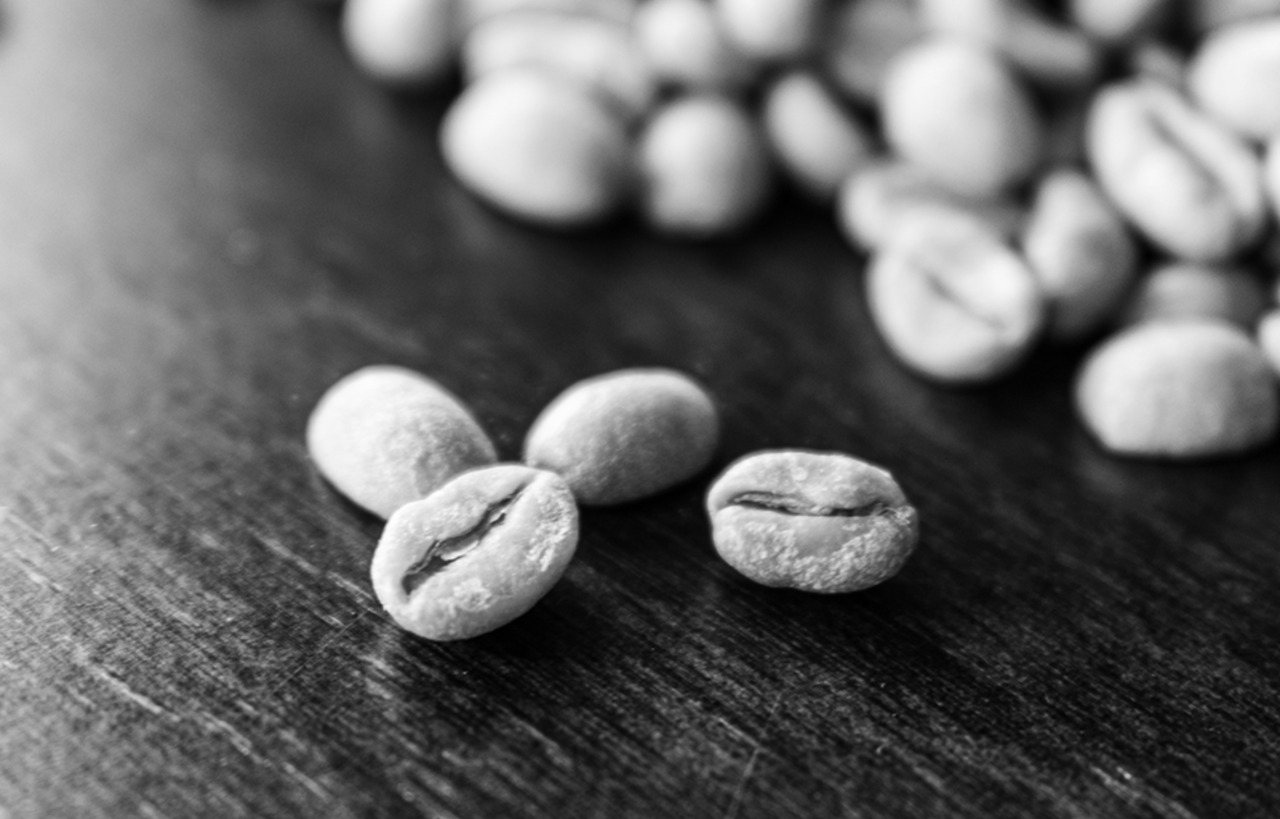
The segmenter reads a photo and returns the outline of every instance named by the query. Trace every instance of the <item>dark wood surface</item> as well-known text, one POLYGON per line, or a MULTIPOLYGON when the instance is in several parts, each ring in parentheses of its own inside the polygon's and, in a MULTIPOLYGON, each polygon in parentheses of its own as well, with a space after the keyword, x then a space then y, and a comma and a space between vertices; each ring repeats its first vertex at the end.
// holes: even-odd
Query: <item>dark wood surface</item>
POLYGON ((1107 458, 1072 421, 1069 386, 1079 351, 1041 351, 1025 371, 991 389, 947 391, 913 378, 889 359, 867 324, 856 258, 839 238, 826 211, 787 200, 749 237, 702 246, 660 241, 627 221, 577 237, 543 233, 500 218, 458 189, 442 170, 433 138, 445 96, 391 97, 358 77, 344 58, 331 14, 301 4, 180 0, 9 0, 0 50, 0 817, 946 817, 1275 817, 1280 812, 1280 460, 1276 448, 1229 462, 1169 467, 1107 458), (544 402, 576 379, 618 367, 655 364, 684 368, 706 381, 722 404, 727 432, 716 468, 753 449, 786 446, 844 450, 891 467, 923 514, 923 543, 899 578, 863 594, 824 598, 755 587, 716 559, 700 503, 709 475, 649 502, 583 513, 580 549, 563 582, 524 619, 470 643, 433 644, 399 632, 379 609, 366 576, 380 523, 342 500, 311 469, 301 439, 306 415, 320 393, 343 373, 376 361, 414 366, 466 398, 508 459, 544 402))

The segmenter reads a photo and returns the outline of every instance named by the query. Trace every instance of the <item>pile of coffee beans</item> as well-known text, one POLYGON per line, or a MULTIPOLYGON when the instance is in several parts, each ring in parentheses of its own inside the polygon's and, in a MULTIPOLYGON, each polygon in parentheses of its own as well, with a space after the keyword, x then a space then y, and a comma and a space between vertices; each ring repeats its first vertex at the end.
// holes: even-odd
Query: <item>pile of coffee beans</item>
POLYGON ((439 141, 446 164, 462 184, 501 211, 556 229, 592 225, 628 208, 663 234, 697 238, 737 232, 758 217, 779 183, 831 205, 842 233, 870 258, 865 279, 870 312, 889 350, 923 377, 947 384, 975 384, 1002 377, 1026 361, 1038 344, 1101 342, 1082 369, 1076 392, 1080 419, 1106 449, 1123 455, 1170 458, 1222 455, 1252 449, 1270 440, 1280 422, 1274 394, 1280 354, 1275 268, 1280 259, 1280 0, 345 0, 343 33, 354 63, 387 85, 432 84, 461 73, 462 89, 444 117, 439 141))
MULTIPOLYGON (((573 384, 543 410, 526 436, 523 464, 495 464, 494 447, 462 402, 430 378, 396 366, 369 366, 339 380, 320 398, 307 427, 307 447, 319 472, 348 499, 388 520, 371 562, 371 583, 382 606, 400 627, 431 640, 472 638, 504 625, 532 608, 562 577, 578 545, 579 505, 616 505, 649 497, 695 477, 713 461, 719 439, 720 421, 717 405, 701 385, 682 373, 661 369, 632 369, 605 374, 573 384)), ((712 487, 706 500, 716 549, 741 574, 765 585, 825 593, 856 591, 875 585, 897 574, 919 539, 917 514, 888 472, 845 455, 781 450, 749 456, 732 465, 712 487)))

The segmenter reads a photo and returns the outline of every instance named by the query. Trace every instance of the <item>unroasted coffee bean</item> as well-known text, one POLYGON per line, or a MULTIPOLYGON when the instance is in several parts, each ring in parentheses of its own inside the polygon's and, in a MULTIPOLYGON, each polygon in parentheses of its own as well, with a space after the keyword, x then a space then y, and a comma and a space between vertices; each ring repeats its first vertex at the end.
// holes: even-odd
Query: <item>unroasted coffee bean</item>
POLYGON ((872 261, 867 277, 868 305, 873 319, 890 349, 903 361, 925 375, 945 382, 970 383, 992 379, 1009 371, 1029 353, 1045 321, 1045 300, 1034 277, 1020 257, 973 219, 938 213, 922 213, 907 221, 872 261))
POLYGON ((637 9, 633 27, 637 46, 653 73, 663 83, 700 92, 737 92, 749 85, 758 72, 758 64, 744 55, 726 37, 713 7, 704 0, 649 0, 637 9))
POLYGON ((741 106, 723 97, 707 95, 683 97, 656 111, 639 139, 638 158, 642 214, 651 225, 664 232, 694 238, 725 234, 742 228, 760 214, 772 189, 772 173, 767 149, 759 129, 741 106))
POLYGON ((934 33, 970 39, 993 48, 1034 81, 1054 89, 1083 89, 1094 81, 1101 69, 1102 55, 1091 39, 1077 29, 1057 24, 1020 0, 920 0, 919 5, 923 27, 934 33))
POLYGON ((448 167, 473 192, 513 215, 551 226, 574 227, 599 221, 614 212, 628 194, 632 170, 629 141, 621 118, 573 80, 532 69, 499 71, 469 86, 450 108, 441 127, 441 148, 448 167))
POLYGON ((1280 16, 1233 25, 1218 30, 1205 39, 1191 62, 1188 74, 1188 85, 1191 96, 1202 109, 1212 117, 1245 137, 1261 141, 1280 134, 1280 36, 1280 16))
POLYGON ((317 404, 308 421, 306 437, 309 454, 323 476, 352 501, 385 518, 406 503, 419 500, 465 470, 494 463, 495 448, 473 417, 458 399, 433 380, 405 368, 390 366, 369 366, 348 375, 330 387, 317 404))
POLYGON ((719 418, 714 402, 702 387, 682 373, 661 369, 635 369, 612 372, 576 383, 552 401, 536 419, 525 440, 524 459, 529 465, 562 475, 581 504, 616 504, 639 499, 676 485, 700 472, 713 458, 719 435, 719 418))
POLYGON ((415 634, 433 640, 467 639, 496 629, 526 612, 559 581, 577 547, 579 516, 571 494, 559 476, 518 465, 497 465, 462 474, 423 500, 403 506, 389 520, 375 552, 370 570, 374 589, 380 603, 398 625, 415 634))
POLYGON ((1111 86, 1099 94, 1091 111, 1086 136, 1088 154, 1100 184, 1124 214, 1153 241, 1180 258, 1193 261, 1223 261, 1258 241, 1268 221, 1259 162, 1240 139, 1198 112, 1170 88, 1150 81, 1136 81, 1111 86))
POLYGON ((636 46, 629 28, 611 21, 589 16, 523 12, 498 17, 474 28, 463 42, 461 55, 465 80, 472 82, 496 72, 514 68, 534 68, 553 72, 577 81, 589 90, 601 96, 630 120, 642 115, 652 106, 657 90, 656 81, 636 46))
POLYGON ((826 0, 713 0, 716 9, 727 36, 744 54, 763 61, 795 60, 807 54, 814 45, 820 32, 826 0))
POLYGON ((1136 276, 1137 248, 1121 218, 1087 175, 1074 169, 1061 169, 1043 178, 1039 185, 1023 239, 1023 250, 1029 267, 1040 284, 1049 304, 1048 336, 1060 341, 1079 340, 1097 331, 1117 313, 1136 276))
POLYGON ((919 166, 943 184, 959 193, 975 196, 995 196, 1026 179, 1039 164, 1044 144, 1040 119, 1026 89, 992 51, 974 43, 938 37, 916 45, 899 55, 891 66, 882 88, 881 111, 886 141, 905 159, 919 166))
POLYGON ((841 104, 814 75, 798 70, 778 78, 766 92, 762 115, 764 130, 775 155, 789 176, 805 193, 818 200, 829 200, 853 171, 870 159, 874 145, 872 136, 841 104))
POLYGON ((821 55, 822 64, 833 83, 846 95, 862 102, 871 103, 879 98, 884 78, 892 61, 923 35, 914 0, 844 0, 833 16, 828 33, 822 38, 821 55))
POLYGON ((1004 237, 1013 235, 1022 223, 1022 208, 1011 199, 967 196, 955 193, 940 185, 920 169, 902 161, 880 160, 858 169, 845 180, 837 194, 837 224, 852 243, 866 249, 881 248, 902 223, 920 211, 940 211, 969 217, 979 222, 998 235, 1004 237))
POLYGON ((706 503, 716 550, 727 563, 747 577, 764 585, 825 593, 851 592, 874 586, 897 574, 914 550, 919 534, 918 515, 889 472, 846 455, 805 451, 769 451, 751 454, 730 466, 711 486, 706 503))
POLYGON ((1261 282, 1247 270, 1232 266, 1217 266, 1189 263, 1170 263, 1157 268, 1140 281, 1129 298, 1122 319, 1125 324, 1198 318, 1217 319, 1236 325, 1247 332, 1251 330, 1268 306, 1268 296, 1261 282))
POLYGON ((1076 406, 1087 428, 1107 449, 1122 455, 1171 458, 1204 457, 1242 452, 1263 444, 1275 434, 1279 412, 1275 378, 1260 349, 1239 329, 1218 321, 1190 320, 1146 323, 1123 332, 1097 348, 1083 366, 1075 390, 1076 406))
MULTIPOLYGON (((1131 42, 1159 28, 1169 20, 1178 0, 1068 0, 1070 20, 1090 35, 1108 43, 1117 44, 1131 42)), ((1219 0, 1207 0, 1214 3, 1219 0)))
POLYGON ((368 74, 383 82, 400 85, 428 84, 439 81, 450 72, 456 48, 455 30, 458 0, 347 0, 343 10, 342 31, 346 46, 356 64, 368 74))

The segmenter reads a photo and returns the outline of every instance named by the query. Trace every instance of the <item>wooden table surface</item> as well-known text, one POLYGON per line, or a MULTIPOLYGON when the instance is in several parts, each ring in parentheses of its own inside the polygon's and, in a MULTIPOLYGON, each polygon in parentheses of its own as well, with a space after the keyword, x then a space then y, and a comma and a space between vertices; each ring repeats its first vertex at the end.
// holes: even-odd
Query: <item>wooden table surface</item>
POLYGON ((332 14, 301 4, 246 0, 8 0, 0 51, 0 817, 983 817, 1274 817, 1280 814, 1280 464, 1277 448, 1228 462, 1173 466, 1120 461, 1102 454, 1073 421, 1069 385, 1080 351, 1042 350, 1023 372, 995 387, 957 392, 925 384, 892 362, 868 325, 856 256, 841 242, 828 211, 786 199, 759 230, 732 242, 692 245, 657 239, 629 221, 581 236, 544 233, 503 219, 460 190, 441 168, 434 135, 447 95, 394 98, 358 77, 343 55, 332 14), (435 377, 466 400, 510 460, 539 408, 575 379, 628 365, 678 366, 705 380, 721 403, 727 432, 714 470, 752 449, 790 446, 847 451, 891 467, 923 515, 922 545, 899 577, 866 593, 826 598, 763 588, 739 578, 715 556, 700 503, 710 475, 645 503, 583 512, 580 550, 563 581, 527 617, 475 641, 435 645, 395 629, 372 595, 366 571, 381 523, 339 498, 309 466, 301 431, 314 400, 340 375, 372 362, 402 363, 435 377))

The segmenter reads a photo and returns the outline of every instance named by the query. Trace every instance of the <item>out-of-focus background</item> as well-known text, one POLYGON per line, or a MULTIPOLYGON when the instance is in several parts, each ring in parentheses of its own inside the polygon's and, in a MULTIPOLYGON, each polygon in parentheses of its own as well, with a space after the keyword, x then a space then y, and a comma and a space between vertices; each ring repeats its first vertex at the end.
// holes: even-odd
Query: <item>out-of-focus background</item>
POLYGON ((1109 457, 1074 420, 1070 383, 1084 349, 1046 346, 1014 375, 979 389, 942 388, 903 369, 871 328, 862 289, 863 259, 839 233, 830 209, 784 189, 750 232, 708 242, 673 241, 627 215, 585 232, 549 232, 507 217, 464 190, 443 167, 436 131, 457 85, 393 94, 360 74, 344 51, 335 9, 280 0, 6 0, 0 55, 0 817, 189 816, 870 817, 1262 817, 1280 813, 1280 613, 1276 450, 1179 466, 1109 457), (693 373, 718 399, 726 429, 711 471, 652 500, 583 512, 579 550, 563 581, 525 617, 475 641, 437 645, 399 631, 373 599, 367 566, 382 523, 334 493, 308 462, 302 430, 317 397, 340 376, 369 363, 399 363, 434 377, 468 403, 509 461, 540 408, 574 380, 621 367, 660 364, 693 373), (737 456, 775 446, 845 451, 890 468, 922 514, 921 546, 898 577, 866 593, 829 597, 762 588, 738 576, 715 555, 701 503, 709 478, 737 456))

